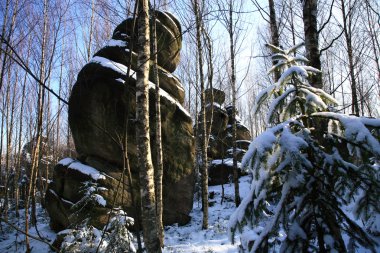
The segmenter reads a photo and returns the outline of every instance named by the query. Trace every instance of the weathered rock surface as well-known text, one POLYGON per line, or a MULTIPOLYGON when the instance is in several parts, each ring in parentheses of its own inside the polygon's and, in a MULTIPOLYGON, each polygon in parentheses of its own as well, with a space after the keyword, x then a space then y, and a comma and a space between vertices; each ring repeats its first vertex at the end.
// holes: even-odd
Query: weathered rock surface
MULTIPOLYGON (((209 173, 209 186, 225 184, 229 182, 232 182, 233 170, 233 159, 231 158, 228 158, 224 159, 216 159, 211 161, 208 171, 209 173)), ((238 162, 238 175, 239 177, 248 174, 244 171, 240 170, 241 166, 240 162, 238 162)))
MULTIPOLYGON (((98 51, 89 63, 84 66, 78 75, 77 81, 72 90, 69 102, 69 122, 78 155, 78 160, 68 164, 58 164, 55 169, 53 180, 49 187, 45 200, 54 206, 48 209, 53 229, 58 230, 66 227, 70 224, 78 223, 79 218, 63 218, 73 216, 73 210, 72 206, 82 199, 81 188, 84 182, 89 182, 107 190, 97 193, 107 202, 106 206, 97 206, 91 209, 90 224, 99 227, 105 223, 104 215, 107 208, 120 206, 131 216, 136 218, 130 194, 131 187, 125 177, 121 184, 122 192, 117 197, 114 204, 113 196, 123 175, 122 170, 124 161, 122 147, 123 140, 126 132, 128 139, 128 154, 135 192, 139 194, 138 179, 138 171, 135 121, 136 109, 135 78, 136 54, 133 50, 135 42, 135 37, 131 35, 132 23, 130 18, 116 28, 112 39, 108 45, 98 51), (76 164, 87 165, 99 172, 103 176, 97 180, 72 168, 76 164), (131 65, 130 71, 127 65, 131 65)), ((191 117, 182 106, 184 99, 184 91, 179 79, 172 74, 179 62, 179 51, 181 47, 181 29, 177 20, 169 13, 158 12, 158 34, 160 35, 158 61, 160 66, 159 71, 161 103, 162 131, 164 174, 163 180, 164 224, 171 224, 175 223, 184 224, 188 222, 193 202, 194 176, 193 164, 194 160, 194 141, 191 117)), ((155 115, 154 96, 154 84, 150 85, 150 119, 155 115)), ((155 154, 153 122, 151 123, 152 154, 155 154)))
MULTIPOLYGON (((182 34, 181 27, 179 22, 170 12, 164 12, 156 11, 157 19, 157 25, 156 23, 158 54, 157 53, 158 60, 158 64, 165 69, 170 72, 174 72, 179 63, 180 59, 180 52, 182 44, 182 34)), ((113 34, 113 39, 120 40, 124 40, 128 42, 128 49, 136 52, 137 32, 132 37, 133 23, 133 19, 128 19, 118 25, 113 34)), ((133 31, 137 31, 137 23, 136 25, 133 31)))
MULTIPOLYGON (((210 128, 210 122, 212 122, 208 148, 208 160, 210 161, 209 172, 209 185, 215 185, 224 184, 229 182, 233 172, 233 132, 232 125, 236 120, 236 140, 237 150, 236 148, 238 162, 239 162, 248 149, 252 137, 248 128, 242 124, 240 119, 237 115, 235 119, 232 117, 233 107, 229 106, 225 107, 221 105, 225 102, 225 93, 222 91, 214 88, 212 91, 213 97, 211 94, 211 89, 205 90, 206 100, 206 113, 207 127, 210 128)), ((246 174, 239 170, 239 175, 246 174)), ((238 168, 240 168, 240 163, 238 163, 238 168)))

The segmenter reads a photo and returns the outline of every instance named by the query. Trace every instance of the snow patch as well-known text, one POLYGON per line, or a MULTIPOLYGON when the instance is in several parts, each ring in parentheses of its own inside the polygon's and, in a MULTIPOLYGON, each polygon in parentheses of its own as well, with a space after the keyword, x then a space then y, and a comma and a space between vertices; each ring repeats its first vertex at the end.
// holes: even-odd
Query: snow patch
POLYGON ((75 159, 69 158, 65 158, 61 160, 57 163, 60 165, 67 166, 75 161, 73 160, 75 159))
POLYGON ((112 47, 125 47, 127 46, 127 42, 122 40, 118 40, 112 39, 108 42, 107 46, 112 47))
POLYGON ((97 170, 92 167, 85 165, 77 161, 71 163, 68 168, 76 170, 84 174, 91 176, 92 179, 97 180, 101 179, 105 179, 105 176, 103 175, 97 170))

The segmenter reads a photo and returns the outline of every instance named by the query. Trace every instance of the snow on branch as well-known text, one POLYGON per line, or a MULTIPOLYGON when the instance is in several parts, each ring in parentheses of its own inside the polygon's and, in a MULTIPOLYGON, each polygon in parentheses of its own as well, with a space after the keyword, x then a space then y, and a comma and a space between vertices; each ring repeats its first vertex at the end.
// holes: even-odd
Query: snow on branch
POLYGON ((337 120, 341 123, 344 129, 344 136, 348 141, 359 144, 363 145, 366 149, 370 151, 380 160, 380 144, 378 140, 374 137, 367 127, 368 126, 373 127, 380 128, 380 119, 372 119, 346 115, 332 112, 318 112, 311 115, 313 117, 322 117, 337 120))

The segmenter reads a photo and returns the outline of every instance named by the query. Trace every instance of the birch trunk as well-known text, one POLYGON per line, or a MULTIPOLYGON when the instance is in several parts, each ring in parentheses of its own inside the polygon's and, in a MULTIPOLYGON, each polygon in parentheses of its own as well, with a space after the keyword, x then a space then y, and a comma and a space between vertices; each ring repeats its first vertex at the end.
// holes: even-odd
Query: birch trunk
POLYGON ((156 25, 155 4, 152 13, 152 49, 153 71, 153 81, 155 84, 155 107, 156 111, 155 116, 155 146, 156 150, 155 175, 155 190, 156 204, 157 220, 158 234, 160 241, 160 246, 163 247, 164 245, 164 239, 163 216, 163 187, 162 183, 163 179, 163 157, 162 144, 161 121, 160 93, 159 95, 160 86, 158 77, 157 48, 157 40, 156 25))
POLYGON ((148 0, 139 0, 138 23, 138 49, 136 91, 136 125, 138 149, 139 171, 140 190, 142 210, 142 220, 144 239, 147 252, 151 253, 161 252, 160 241, 158 237, 158 232, 156 214, 155 198, 154 179, 154 172, 151 155, 149 128, 149 86, 148 82, 149 70, 150 48, 149 27, 149 4, 148 0))
POLYGON ((200 122, 201 148, 201 174, 202 196, 202 202, 203 216, 202 229, 208 229, 208 179, 207 162, 206 129, 206 123, 205 100, 205 89, 204 85, 203 72, 202 42, 201 41, 201 17, 200 17, 198 0, 194 0, 194 12, 196 20, 196 37, 198 53, 199 74, 200 80, 201 104, 200 122))
MULTIPOLYGON (((32 223, 35 224, 35 199, 36 181, 38 172, 41 140, 42 129, 43 119, 43 107, 45 96, 44 87, 41 85, 39 85, 37 104, 37 127, 35 141, 35 145, 32 156, 32 162, 30 174, 30 180, 26 199, 25 208, 25 229, 26 237, 25 235, 26 243, 26 252, 31 252, 28 234, 29 232, 29 212, 28 212, 30 200, 32 200, 32 223)), ((39 78, 42 83, 45 83, 45 55, 47 31, 47 21, 48 15, 47 11, 48 7, 48 1, 44 0, 43 18, 44 16, 41 48, 40 70, 40 74, 39 78)))

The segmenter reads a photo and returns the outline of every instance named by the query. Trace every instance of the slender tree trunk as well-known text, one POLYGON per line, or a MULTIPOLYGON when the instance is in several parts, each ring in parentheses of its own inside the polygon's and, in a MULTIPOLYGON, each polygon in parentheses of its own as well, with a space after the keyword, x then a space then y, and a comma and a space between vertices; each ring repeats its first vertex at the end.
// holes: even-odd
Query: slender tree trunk
MULTIPOLYGON (((26 199, 25 208, 25 224, 26 242, 27 252, 31 251, 28 234, 29 232, 29 204, 32 199, 32 211, 31 216, 32 220, 32 224, 36 224, 35 196, 36 187, 36 183, 39 166, 40 149, 43 119, 43 108, 45 97, 45 92, 43 86, 39 85, 37 104, 37 113, 38 111, 36 137, 32 139, 35 140, 35 145, 32 156, 32 163, 30 173, 30 180, 26 199)), ((45 83, 45 52, 46 46, 47 28, 48 4, 47 0, 44 0, 43 18, 44 16, 41 48, 40 73, 39 79, 43 83, 45 83)))
MULTIPOLYGON (((354 60, 352 42, 352 38, 350 30, 350 25, 348 22, 349 16, 347 16, 347 14, 344 0, 341 0, 341 10, 343 18, 343 28, 347 49, 347 53, 349 66, 349 73, 351 81, 351 92, 352 103, 351 110, 353 115, 359 116, 360 112, 357 91, 357 84, 355 75, 355 71, 354 60)), ((351 3, 350 0, 349 3, 351 3)))
MULTIPOLYGON (((280 46, 279 41, 279 35, 277 23, 275 8, 274 4, 274 0, 269 0, 269 8, 270 24, 271 38, 271 42, 274 46, 278 47, 280 46)), ((277 82, 277 81, 280 77, 281 76, 280 71, 276 70, 274 73, 274 81, 277 82)), ((277 61, 273 61, 273 65, 277 64, 277 61)))
POLYGON ((206 139, 206 147, 210 146, 209 145, 209 137, 211 133, 213 123, 214 113, 214 100, 213 81, 213 77, 214 73, 212 57, 213 55, 212 41, 210 37, 203 24, 202 23, 203 33, 205 37, 205 42, 207 50, 208 55, 207 60, 208 60, 207 64, 208 72, 208 87, 210 91, 210 101, 208 101, 210 104, 210 114, 208 115, 206 114, 207 129, 206 134, 207 138, 206 139))
MULTIPOLYGON (((6 3, 4 14, 2 27, 1 36, 4 37, 5 37, 6 32, 7 28, 8 15, 9 13, 10 0, 7 0, 6 3)), ((3 50, 0 50, 0 60, 2 55, 3 54, 3 50)), ((0 82, 0 92, 2 88, 2 79, 0 82)), ((4 57, 4 58, 7 57, 5 52, 4 57)), ((0 47, 2 47, 2 43, 0 43, 0 47)), ((7 49, 4 51, 7 52, 7 49)), ((8 46, 5 47, 8 48, 8 46)), ((1 160, 0 163, 1 165, 1 160)), ((0 154, 1 156, 1 152, 0 154)))
MULTIPOLYGON (((371 38, 372 48, 374 56, 374 60, 376 65, 377 75, 377 81, 380 87, 380 65, 379 52, 380 48, 379 37, 377 36, 373 26, 371 25, 375 23, 375 22, 372 15, 371 14, 369 5, 368 1, 364 1, 366 2, 366 9, 368 21, 368 27, 370 38, 371 38)), ((380 89, 379 90, 379 97, 380 95, 380 89)))
MULTIPOLYGON (((27 73, 25 73, 23 82, 22 93, 20 109, 19 127, 18 146, 18 150, 17 154, 18 156, 17 161, 17 165, 15 169, 16 171, 14 180, 15 194, 15 204, 16 216, 19 217, 19 193, 20 195, 18 184, 21 168, 21 159, 22 155, 21 153, 22 143, 21 138, 22 140, 23 122, 23 116, 24 110, 25 96, 27 77, 27 73)), ((29 60, 28 60, 30 53, 30 43, 29 45, 27 55, 26 65, 27 64, 29 60)))
POLYGON ((199 12, 200 8, 199 7, 198 0, 194 0, 194 12, 196 20, 196 37, 198 53, 198 58, 200 81, 201 103, 201 111, 200 115, 201 119, 200 121, 201 149, 201 174, 202 196, 202 202, 203 216, 202 229, 208 229, 208 179, 207 156, 207 149, 206 142, 207 144, 206 123, 205 98, 205 91, 203 75, 203 58, 202 53, 201 30, 201 16, 199 12))
MULTIPOLYGON (((0 91, 4 81, 4 77, 7 69, 8 75, 7 81, 6 104, 6 114, 5 119, 7 136, 6 139, 6 151, 4 173, 4 187, 5 196, 4 201, 3 212, 5 220, 7 220, 8 208, 9 203, 8 200, 9 177, 10 173, 10 165, 9 167, 12 140, 13 130, 13 116, 14 108, 15 96, 13 96, 12 101, 12 108, 10 108, 11 90, 10 88, 12 75, 11 74, 11 61, 7 67, 7 64, 8 57, 11 58, 12 52, 8 52, 10 46, 6 45, 4 56, 3 58, 1 71, 0 76, 0 91), (9 113, 11 113, 11 116, 9 120, 9 113)), ((8 32, 7 37, 7 41, 10 42, 15 28, 18 4, 18 0, 16 0, 14 4, 14 10, 12 15, 11 22, 8 32)), ((5 19, 8 15, 9 2, 7 0, 6 6, 5 19)), ((7 20, 3 20, 4 25, 2 33, 2 36, 5 36, 5 28, 7 20)), ((13 94, 15 94, 16 88, 16 84, 14 84, 13 94)), ((2 157, 2 148, 0 148, 0 161, 2 157)), ((12 80, 17 84, 17 73, 16 75, 16 80, 12 80)), ((2 167, 0 162, 0 174, 2 167)))
MULTIPOLYGON (((61 125, 60 127, 61 121, 61 101, 59 100, 58 99, 57 112, 56 133, 55 144, 53 152, 54 152, 53 157, 53 162, 58 163, 59 156, 60 140, 60 133, 61 125)), ((62 93, 63 73, 63 69, 65 57, 64 49, 66 40, 65 41, 65 36, 63 36, 62 41, 61 61, 60 66, 60 70, 58 88, 58 94, 61 98, 62 93)), ((65 35, 66 27, 65 22, 64 24, 63 32, 65 35)))
POLYGON ((9 167, 9 151, 11 143, 10 136, 9 115, 10 106, 11 94, 11 87, 10 72, 10 68, 8 68, 8 78, 6 88, 6 92, 4 105, 5 113, 5 126, 6 130, 5 143, 5 156, 4 158, 5 162, 2 173, 4 177, 3 177, 4 197, 4 202, 2 203, 1 210, 1 215, 3 215, 5 220, 7 221, 8 204, 8 192, 7 187, 8 189, 9 167))
MULTIPOLYGON (((4 181, 2 169, 3 167, 2 163, 3 151, 4 132, 4 130, 5 114, 6 113, 1 113, 1 120, 0 137, 0 185, 4 185, 4 181)), ((2 104, 2 111, 4 112, 6 107, 6 103, 4 102, 7 100, 4 100, 2 104)))
MULTIPOLYGON (((295 30, 294 21, 295 23, 294 16, 294 8, 293 3, 294 2, 290 1, 290 23, 292 35, 292 44, 295 45, 296 45, 296 39, 295 30)), ((294 55, 296 55, 296 52, 294 52, 294 55)))
POLYGON ((154 8, 152 12, 152 22, 151 26, 152 30, 152 49, 153 71, 153 81, 155 84, 155 109, 156 109, 154 126, 155 130, 155 147, 156 151, 155 172, 155 190, 156 204, 157 220, 158 234, 160 241, 160 246, 164 248, 164 239, 163 216, 163 157, 162 144, 161 121, 161 117, 160 96, 159 92, 160 88, 158 73, 157 52, 157 45, 156 22, 156 17, 155 10, 156 6, 154 3, 154 8))
MULTIPOLYGON (((125 106, 124 117, 125 121, 124 124, 124 130, 123 157, 124 155, 123 164, 123 174, 127 172, 127 178, 130 189, 131 197, 132 202, 135 209, 137 220, 136 220, 137 240, 138 248, 137 252, 143 252, 140 234, 140 224, 141 210, 141 206, 138 202, 135 191, 133 180, 131 172, 128 151, 128 126, 129 110, 129 106, 125 106)), ((137 17, 138 7, 138 2, 136 2, 134 6, 133 17, 132 34, 131 32, 132 38, 136 32, 135 30, 137 17)), ((131 94, 129 89, 130 85, 130 78, 127 79, 124 85, 124 96, 129 102, 131 94)), ((127 77, 131 76, 130 75, 132 61, 130 61, 128 67, 127 73, 127 77)), ((132 43, 129 53, 129 58, 132 59, 132 53, 134 50, 132 43)), ((124 193, 124 187, 122 191, 124 193)), ((123 181, 124 183, 124 176, 123 181)))
MULTIPOLYGON (((14 117, 16 97, 16 93, 18 85, 17 86, 18 80, 17 68, 15 71, 15 80, 12 80, 14 82, 13 87, 12 94, 7 95, 7 108, 6 112, 7 124, 7 141, 6 150, 5 165, 6 179, 5 186, 4 209, 4 217, 6 221, 8 217, 9 198, 9 194, 8 190, 11 186, 10 184, 12 175, 13 173, 13 181, 14 179, 14 171, 15 169, 13 165, 13 170, 12 172, 11 163, 11 154, 13 149, 12 145, 12 141, 14 126, 14 117), (12 101, 10 104, 10 100, 12 101)), ((9 67, 8 72, 8 84, 10 87, 11 81, 11 67, 9 67)))
POLYGON ((237 149, 236 140, 237 136, 236 107, 236 94, 237 90, 236 86, 235 53, 234 42, 233 19, 233 4, 232 0, 229 0, 229 20, 228 29, 230 44, 231 71, 231 77, 232 99, 232 105, 233 109, 232 113, 233 123, 232 128, 233 134, 232 132, 233 156, 233 177, 235 196, 235 204, 237 207, 240 203, 239 182, 238 174, 237 157, 237 149))
MULTIPOLYGON (((321 65, 319 49, 319 41, 318 37, 319 37, 317 25, 318 4, 318 0, 304 0, 303 7, 303 16, 304 28, 305 40, 306 56, 309 60, 309 65, 317 69, 321 69, 321 65)), ((318 88, 323 88, 322 79, 322 74, 317 74, 309 77, 309 80, 312 86, 318 88)))
POLYGON ((136 94, 136 125, 138 149, 139 169, 140 189, 142 209, 142 220, 145 245, 148 253, 161 252, 160 241, 158 234, 156 214, 154 180, 154 171, 151 154, 149 127, 149 83, 148 79, 149 75, 150 44, 149 13, 149 4, 148 0, 139 0, 138 21, 138 48, 136 94))
POLYGON ((95 0, 92 0, 91 11, 90 27, 89 36, 89 40, 87 46, 87 63, 91 58, 92 44, 93 32, 94 28, 94 24, 95 6, 95 0))

